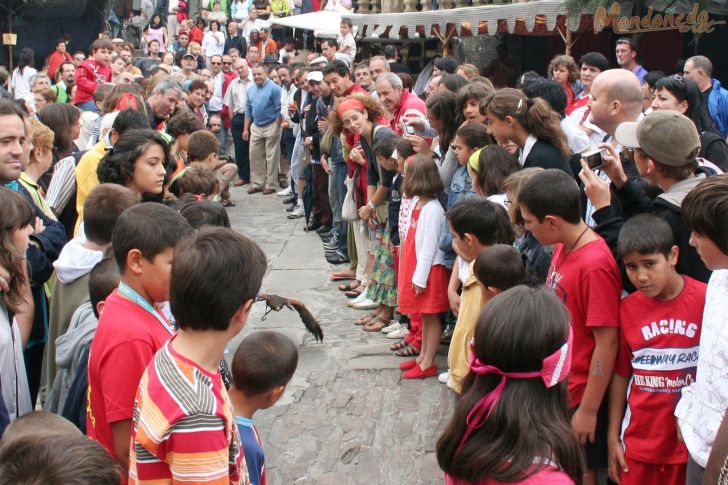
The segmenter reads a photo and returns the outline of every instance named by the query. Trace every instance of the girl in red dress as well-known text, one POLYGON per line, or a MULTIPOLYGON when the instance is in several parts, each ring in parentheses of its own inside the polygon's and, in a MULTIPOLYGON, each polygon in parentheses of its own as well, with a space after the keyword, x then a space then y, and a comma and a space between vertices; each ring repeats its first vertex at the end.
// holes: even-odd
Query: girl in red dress
POLYGON ((404 372, 403 377, 409 379, 435 376, 438 372, 434 362, 441 335, 441 328, 439 314, 448 310, 447 286, 450 273, 444 265, 444 253, 437 247, 445 217, 444 210, 438 199, 438 195, 444 190, 435 162, 427 156, 417 155, 407 167, 402 189, 407 198, 419 197, 417 204, 413 206, 410 225, 400 250, 400 263, 398 283, 398 305, 400 313, 412 315, 421 314, 422 326, 422 345, 420 354, 417 358, 404 362, 400 367, 404 372))

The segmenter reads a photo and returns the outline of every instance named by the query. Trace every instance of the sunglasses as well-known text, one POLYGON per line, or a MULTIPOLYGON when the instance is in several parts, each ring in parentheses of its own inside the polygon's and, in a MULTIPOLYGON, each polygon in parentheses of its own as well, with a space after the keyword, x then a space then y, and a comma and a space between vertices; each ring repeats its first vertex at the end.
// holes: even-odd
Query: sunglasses
POLYGON ((209 64, 214 65, 219 65, 222 63, 218 62, 212 62, 209 64))
POLYGON ((224 62, 221 64, 226 65, 232 65, 232 62, 224 62))

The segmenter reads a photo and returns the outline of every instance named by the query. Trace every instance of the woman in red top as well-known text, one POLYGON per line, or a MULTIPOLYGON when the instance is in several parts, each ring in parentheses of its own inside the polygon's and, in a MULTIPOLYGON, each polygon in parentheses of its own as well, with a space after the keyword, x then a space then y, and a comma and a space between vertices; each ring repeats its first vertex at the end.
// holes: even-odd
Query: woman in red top
POLYGON ((47 61, 47 70, 48 76, 54 79, 59 67, 65 62, 72 62, 72 56, 67 51, 66 41, 63 39, 57 41, 54 52, 49 55, 47 61))
POLYGON ((195 26, 191 30, 189 35, 190 43, 195 42, 201 45, 204 35, 204 30, 206 26, 205 20, 201 18, 197 18, 195 22, 195 26))

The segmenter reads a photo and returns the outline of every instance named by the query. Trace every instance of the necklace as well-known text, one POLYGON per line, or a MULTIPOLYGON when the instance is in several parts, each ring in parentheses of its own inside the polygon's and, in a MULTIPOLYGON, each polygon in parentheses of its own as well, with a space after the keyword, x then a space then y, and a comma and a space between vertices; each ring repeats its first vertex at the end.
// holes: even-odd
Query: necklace
POLYGON ((556 284, 558 284, 557 278, 559 277, 558 269, 568 256, 575 248, 578 244, 582 238, 591 228, 587 225, 586 227, 579 235, 569 248, 562 253, 562 257, 558 263, 554 265, 550 273, 550 282, 549 286, 553 289, 556 284))

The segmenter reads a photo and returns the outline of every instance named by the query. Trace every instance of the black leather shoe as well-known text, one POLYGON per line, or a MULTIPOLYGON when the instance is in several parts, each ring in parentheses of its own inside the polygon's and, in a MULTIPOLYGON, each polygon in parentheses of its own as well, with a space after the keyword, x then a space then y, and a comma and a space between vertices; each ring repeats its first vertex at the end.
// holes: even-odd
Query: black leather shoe
POLYGON ((322 227, 320 223, 312 223, 314 222, 307 224, 306 231, 309 231, 307 232, 315 231, 321 227, 322 227))
POLYGON ((316 230, 317 234, 322 235, 331 231, 331 226, 326 225, 322 225, 316 230))
POLYGON ((293 195, 283 200, 283 204, 289 204, 296 203, 297 201, 297 196, 295 195, 293 195))
POLYGON ((331 264, 337 265, 342 264, 348 263, 351 261, 346 257, 344 257, 339 254, 334 252, 334 254, 330 256, 327 255, 326 260, 331 264))

